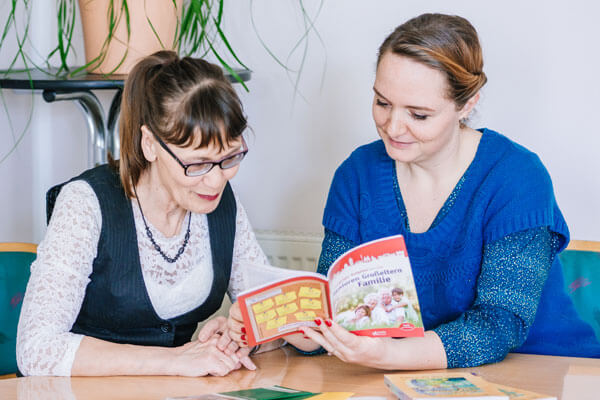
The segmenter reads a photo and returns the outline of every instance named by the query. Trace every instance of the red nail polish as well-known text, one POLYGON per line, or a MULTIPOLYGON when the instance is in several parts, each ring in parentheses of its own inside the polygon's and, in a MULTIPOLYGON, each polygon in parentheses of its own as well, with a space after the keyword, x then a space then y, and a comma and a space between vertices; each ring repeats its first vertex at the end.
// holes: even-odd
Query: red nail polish
POLYGON ((304 336, 304 339, 310 339, 310 337, 306 336, 304 336))
POLYGON ((319 327, 321 324, 321 320, 319 319, 315 319, 314 321, 319 327))
POLYGON ((246 335, 244 334, 241 335, 241 340, 244 341, 246 340, 246 335))
POLYGON ((248 345, 247 342, 244 341, 243 343, 246 347, 248 345))
POLYGON ((325 324, 329 327, 330 327, 332 326, 332 322, 329 320, 324 320, 325 324))
POLYGON ((241 331, 243 334, 246 334, 246 330, 244 326, 243 328, 242 326, 241 331))

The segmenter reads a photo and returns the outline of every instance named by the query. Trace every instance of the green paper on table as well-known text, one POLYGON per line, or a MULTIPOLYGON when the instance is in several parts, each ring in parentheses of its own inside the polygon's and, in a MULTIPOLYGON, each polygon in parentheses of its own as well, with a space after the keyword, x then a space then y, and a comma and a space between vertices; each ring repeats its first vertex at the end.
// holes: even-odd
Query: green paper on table
POLYGON ((275 386, 264 388, 258 388, 235 391, 219 393, 222 395, 232 398, 250 400, 276 400, 287 399, 300 400, 317 395, 318 393, 297 390, 275 385, 275 386))
POLYGON ((249 389, 212 394, 208 394, 195 396, 191 396, 168 398, 165 400, 219 400, 228 399, 251 400, 301 400, 321 394, 310 392, 297 390, 276 385, 270 387, 249 389))

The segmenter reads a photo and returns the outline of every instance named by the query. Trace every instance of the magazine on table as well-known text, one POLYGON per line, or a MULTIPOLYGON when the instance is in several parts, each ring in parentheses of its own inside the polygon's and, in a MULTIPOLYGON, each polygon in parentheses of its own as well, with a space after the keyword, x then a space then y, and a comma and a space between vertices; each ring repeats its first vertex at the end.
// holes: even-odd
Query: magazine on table
POLYGON ((406 373, 388 374, 384 375, 384 382, 393 394, 402 400, 442 400, 447 399, 458 400, 462 399, 467 400, 507 400, 511 399, 526 400, 556 400, 556 397, 550 396, 496 383, 490 382, 479 376, 468 373, 453 372, 443 373, 416 373, 418 374, 406 373))
POLYGON ((331 319, 355 334, 365 336, 413 337, 425 335, 414 281, 404 240, 401 234, 364 243, 344 253, 333 262, 326 277, 320 274, 303 271, 289 270, 267 266, 257 266, 246 269, 246 285, 254 288, 240 294, 237 298, 243 318, 249 346, 267 342, 298 331, 301 326, 316 327, 315 318, 331 319))

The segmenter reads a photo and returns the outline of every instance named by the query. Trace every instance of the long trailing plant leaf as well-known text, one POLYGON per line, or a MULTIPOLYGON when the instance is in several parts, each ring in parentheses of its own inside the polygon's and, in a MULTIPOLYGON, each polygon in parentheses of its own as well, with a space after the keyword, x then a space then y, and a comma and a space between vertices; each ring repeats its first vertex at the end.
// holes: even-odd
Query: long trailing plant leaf
POLYGON ((67 60, 69 52, 73 49, 72 43, 73 35, 76 19, 75 0, 57 0, 57 47, 51 51, 46 58, 46 64, 49 64, 49 60, 54 54, 58 53, 60 58, 60 65, 56 74, 59 75, 64 71, 68 73, 69 69, 68 60, 67 60))
MULTIPOLYGON (((149 26, 151 29, 155 37, 158 41, 162 49, 166 49, 166 48, 160 36, 156 30, 154 25, 148 15, 147 9, 146 8, 147 0, 144 0, 144 8, 145 16, 149 26)), ((175 39, 173 40, 176 40, 179 27, 179 21, 176 0, 172 0, 173 5, 175 10, 176 22, 176 30, 175 39)), ((175 43, 174 41, 173 47, 174 48, 175 47, 175 43)))
POLYGON ((246 69, 249 69, 238 57, 233 49, 230 44, 225 35, 220 27, 220 25, 217 21, 216 18, 214 21, 220 38, 226 46, 230 53, 239 64, 246 69))
POLYGON ((324 50, 324 57, 325 57, 321 74, 320 89, 321 91, 324 84, 328 61, 327 54, 327 49, 324 41, 319 32, 315 26, 315 22, 321 12, 322 8, 324 4, 324 0, 321 0, 317 12, 313 18, 309 18, 310 24, 311 29, 317 37, 320 43, 324 50))
MULTIPOLYGON (((0 50, 9 32, 14 29, 17 48, 15 53, 3 75, 5 76, 13 72, 25 72, 28 77, 30 87, 33 88, 33 82, 30 73, 32 69, 43 71, 47 73, 44 69, 37 64, 25 50, 26 43, 29 43, 30 17, 32 9, 32 3, 28 0, 12 0, 11 4, 11 8, 5 24, 2 37, 0 41, 0 50), (21 33, 16 18, 18 5, 22 2, 23 6, 24 20, 23 34, 21 33), (15 65, 19 60, 23 62, 23 68, 15 68, 15 65)), ((32 50, 39 55, 34 46, 31 46, 32 50)))
POLYGON ((272 58, 283 68, 287 71, 293 71, 289 67, 278 58, 271 50, 262 37, 259 33, 256 23, 254 19, 254 13, 253 11, 254 1, 250 0, 250 17, 252 25, 256 35, 260 42, 263 47, 272 58))
MULTIPOLYGON (((211 4, 204 0, 190 0, 187 7, 187 11, 184 14, 184 19, 182 25, 181 37, 179 43, 179 49, 181 54, 182 49, 188 49, 184 54, 189 56, 196 53, 204 45, 208 48, 206 45, 207 39, 207 26, 210 19, 210 10, 211 4), (206 10, 203 8, 206 4, 206 10)), ((204 54, 206 54, 206 49, 204 54)))
POLYGON ((308 29, 308 26, 305 15, 305 11, 302 2, 300 2, 300 5, 304 14, 303 15, 303 20, 305 32, 304 34, 298 43, 292 50, 289 54, 286 63, 288 62, 293 53, 300 43, 304 43, 303 51, 299 67, 294 80, 291 76, 291 72, 287 71, 288 78, 291 80, 294 90, 292 98, 292 106, 291 110, 295 109, 294 108, 296 97, 299 96, 306 102, 308 101, 304 96, 299 89, 299 85, 302 74, 306 60, 308 49, 309 38, 307 33, 308 29))
MULTIPOLYGON (((226 36, 221 27, 224 9, 224 0, 219 0, 218 3, 208 0, 190 0, 187 4, 182 13, 181 34, 179 44, 179 50, 186 49, 185 55, 192 55, 201 52, 200 57, 205 57, 209 52, 215 55, 224 69, 233 71, 216 50, 215 43, 217 37, 225 45, 228 51, 238 64, 244 68, 249 69, 241 60, 237 55, 226 36), (217 7, 216 17, 211 16, 212 11, 217 7), (214 35, 210 31, 214 31, 214 35)), ((242 82, 238 74, 232 74, 237 81, 242 82)))
POLYGON ((203 0, 203 4, 205 4, 204 14, 201 14, 202 20, 201 30, 197 40, 199 45, 195 46, 202 51, 198 56, 201 58, 205 58, 211 50, 207 43, 213 43, 215 40, 215 34, 211 31, 210 20, 211 12, 213 5, 209 0, 203 0))
POLYGON ((219 54, 216 50, 213 45, 209 40, 208 44, 211 50, 211 51, 219 61, 225 69, 227 71, 242 85, 247 92, 249 92, 249 90, 247 86, 243 80, 239 75, 219 54))
MULTIPOLYGON (((15 17, 17 6, 17 0, 12 0, 11 3, 11 8, 7 17, 6 21, 4 25, 3 33, 0 39, 0 49, 1 49, 8 34, 13 26, 15 26, 15 17)), ((27 8, 28 5, 28 1, 23 2, 27 8)))
POLYGON ((0 89, 0 96, 2 99, 3 108, 7 117, 9 126, 12 133, 13 139, 13 143, 10 149, 5 154, 1 156, 0 160, 0 164, 10 156, 16 149, 20 143, 24 138, 26 133, 28 132, 32 122, 33 116, 33 112, 34 90, 31 91, 31 97, 32 105, 30 108, 27 120, 25 126, 21 131, 21 133, 16 137, 14 133, 15 131, 6 100, 2 89, 0 89))
MULTIPOLYGON (((22 36, 19 32, 16 16, 16 12, 18 7, 19 2, 16 0, 12 0, 11 9, 5 30, 5 36, 11 28, 14 29, 16 42, 17 46, 17 50, 14 56, 10 62, 7 71, 12 71, 17 61, 22 60, 24 65, 25 70, 28 70, 28 58, 24 49, 28 36, 30 26, 29 21, 30 21, 31 7, 29 1, 23 1, 24 8, 24 12, 26 16, 24 30, 22 36)), ((32 86, 31 77, 30 79, 30 83, 32 86)))
POLYGON ((175 11, 176 23, 176 27, 175 32, 171 46, 171 48, 176 49, 177 49, 178 45, 178 42, 181 28, 182 14, 182 10, 178 9, 177 1, 176 0, 172 0, 173 6, 175 11))
POLYGON ((22 0, 23 5, 24 19, 25 21, 22 35, 20 32, 16 17, 17 13, 17 8, 20 2, 19 0, 12 0, 11 9, 4 31, 4 36, 12 29, 14 29, 17 49, 4 74, 5 76, 11 72, 26 72, 28 79, 30 88, 33 88, 33 81, 31 75, 32 66, 35 69, 41 69, 31 58, 25 50, 26 42, 29 42, 30 18, 32 7, 32 3, 28 0, 22 0), (23 68, 16 69, 15 65, 18 61, 22 61, 23 65, 23 68))
POLYGON ((109 45, 112 42, 116 27, 120 19, 115 15, 114 2, 111 0, 108 5, 107 10, 108 33, 101 47, 99 54, 87 63, 73 72, 73 75, 84 70, 88 68, 92 70, 97 69, 104 61, 106 57, 109 45))
POLYGON ((26 14, 26 21, 23 35, 19 35, 18 25, 16 19, 18 4, 18 0, 11 0, 11 9, 7 18, 0 41, 0 50, 11 28, 15 30, 15 36, 17 44, 17 51, 14 57, 11 61, 5 75, 12 70, 17 60, 23 61, 24 67, 23 71, 27 74, 31 91, 32 106, 30 109, 26 124, 19 135, 15 135, 15 130, 10 114, 4 94, 4 92, 0 87, 0 95, 5 113, 7 116, 8 122, 13 139, 13 143, 9 150, 0 159, 0 164, 5 160, 13 153, 25 136, 30 127, 33 115, 33 82, 28 64, 28 58, 24 50, 24 46, 28 36, 31 8, 29 0, 23 0, 25 16, 26 14))
MULTIPOLYGON (((118 20, 113 29, 114 30, 118 25, 120 20, 123 15, 125 16, 125 20, 127 32, 127 42, 123 44, 125 44, 125 52, 122 57, 118 64, 110 71, 105 75, 111 75, 119 68, 120 68, 126 59, 129 52, 129 44, 131 37, 131 17, 129 8, 127 0, 122 0, 121 7, 118 20)), ((119 40, 115 36, 113 39, 119 40)))
POLYGON ((219 2, 219 7, 216 20, 216 25, 220 25, 221 23, 223 14, 224 2, 225 1, 221 0, 219 2))
MULTIPOLYGON (((286 61, 286 65, 288 64, 291 57, 298 47, 304 43, 304 47, 299 68, 294 79, 288 71, 287 75, 294 87, 294 98, 292 108, 295 101, 295 96, 298 95, 306 102, 306 99, 299 90, 299 86, 307 55, 309 35, 312 30, 319 40, 322 46, 325 48, 324 42, 314 24, 322 9, 323 5, 323 0, 320 1, 319 6, 314 17, 311 17, 306 9, 303 0, 300 0, 299 3, 303 17, 304 29, 303 33, 289 53, 286 61)), ((320 89, 322 88, 326 69, 326 64, 327 60, 325 59, 324 66, 321 75, 320 89)))
POLYGON ((84 65, 78 68, 71 73, 70 76, 74 76, 88 68, 92 70, 99 68, 106 58, 109 46, 113 40, 118 40, 116 37, 116 30, 122 18, 125 18, 127 33, 127 41, 125 45, 126 50, 116 67, 103 75, 108 76, 113 74, 124 62, 128 54, 129 49, 127 45, 130 40, 131 34, 130 11, 126 0, 122 0, 121 6, 119 8, 119 12, 115 14, 115 9, 114 0, 110 0, 108 8, 108 34, 102 45, 99 55, 84 65))

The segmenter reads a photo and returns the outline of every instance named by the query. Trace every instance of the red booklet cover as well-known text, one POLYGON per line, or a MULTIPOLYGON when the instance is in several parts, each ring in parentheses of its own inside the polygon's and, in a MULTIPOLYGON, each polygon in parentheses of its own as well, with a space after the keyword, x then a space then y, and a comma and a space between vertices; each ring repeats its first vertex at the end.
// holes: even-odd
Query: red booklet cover
POLYGON ((401 234, 361 244, 340 256, 331 266, 327 276, 303 271, 291 271, 288 276, 254 288, 240 294, 238 300, 246 329, 249 346, 270 341, 289 334, 296 333, 301 326, 318 327, 314 322, 315 318, 331 318, 354 334, 366 336, 415 337, 425 335, 414 281, 404 240, 401 234))

